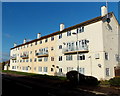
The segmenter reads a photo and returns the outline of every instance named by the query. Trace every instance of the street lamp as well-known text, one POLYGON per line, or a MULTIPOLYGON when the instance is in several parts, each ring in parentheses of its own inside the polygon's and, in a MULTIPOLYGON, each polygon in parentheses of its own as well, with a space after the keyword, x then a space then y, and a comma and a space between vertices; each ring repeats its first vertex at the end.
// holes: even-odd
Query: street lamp
POLYGON ((77 65, 78 77, 78 85, 79 83, 79 67, 78 54, 78 33, 76 32, 77 33, 74 32, 71 34, 76 35, 77 41, 77 48, 76 46, 77 52, 77 65))

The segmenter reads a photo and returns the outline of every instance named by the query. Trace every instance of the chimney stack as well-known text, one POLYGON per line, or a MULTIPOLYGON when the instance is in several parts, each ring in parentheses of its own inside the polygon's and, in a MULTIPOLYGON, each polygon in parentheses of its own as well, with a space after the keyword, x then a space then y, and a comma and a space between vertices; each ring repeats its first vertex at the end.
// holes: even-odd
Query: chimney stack
POLYGON ((62 22, 60 25, 60 31, 64 30, 65 26, 62 22))
POLYGON ((26 39, 24 39, 23 41, 24 45, 26 43, 26 39))
POLYGON ((18 44, 14 43, 14 47, 18 46, 16 45, 18 44))
POLYGON ((42 36, 41 35, 39 32, 37 35, 37 39, 38 39, 42 36))
POLYGON ((101 16, 105 16, 107 13, 107 7, 106 6, 102 6, 101 9, 101 16))

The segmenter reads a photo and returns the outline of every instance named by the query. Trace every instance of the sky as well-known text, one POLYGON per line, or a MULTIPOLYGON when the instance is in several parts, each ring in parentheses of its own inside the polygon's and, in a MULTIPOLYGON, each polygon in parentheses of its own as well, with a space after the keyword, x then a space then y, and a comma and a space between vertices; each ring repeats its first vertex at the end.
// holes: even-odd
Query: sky
MULTIPOLYGON (((36 39, 37 33, 41 33, 42 36, 44 36, 57 31, 59 30, 59 25, 60 23, 64 23, 66 28, 90 19, 97 17, 101 15, 101 6, 105 5, 105 2, 3 2, 2 7, 2 52, 0 52, 0 55, 2 55, 2 59, 4 60, 8 60, 9 58, 10 47, 11 48, 12 48, 14 43, 18 43, 16 44, 18 45, 23 43, 23 39, 25 38, 29 41, 35 39, 36 39)), ((108 4, 108 8, 109 12, 114 12, 115 15, 118 20, 118 2, 109 2, 108 4)))

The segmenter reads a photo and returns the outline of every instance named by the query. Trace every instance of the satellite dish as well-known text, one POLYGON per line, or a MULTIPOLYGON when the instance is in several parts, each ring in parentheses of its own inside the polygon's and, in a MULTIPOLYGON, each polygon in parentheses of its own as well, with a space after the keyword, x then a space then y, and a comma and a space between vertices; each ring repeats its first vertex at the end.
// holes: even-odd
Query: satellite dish
POLYGON ((110 21, 110 18, 107 18, 106 21, 108 23, 110 23, 111 19, 110 21))

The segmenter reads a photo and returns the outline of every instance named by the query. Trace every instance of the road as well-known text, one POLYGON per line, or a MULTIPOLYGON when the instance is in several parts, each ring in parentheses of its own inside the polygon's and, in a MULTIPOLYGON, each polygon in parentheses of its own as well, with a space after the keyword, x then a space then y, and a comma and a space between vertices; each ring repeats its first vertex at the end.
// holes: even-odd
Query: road
POLYGON ((104 96, 102 95, 97 95, 93 93, 82 91, 84 90, 79 90, 68 87, 65 87, 67 86, 63 84, 65 83, 54 83, 50 81, 38 79, 25 76, 14 76, 6 74, 2 74, 2 84, 3 88, 2 86, 3 93, 2 91, 2 96, 30 96, 28 95, 33 96, 104 96))

